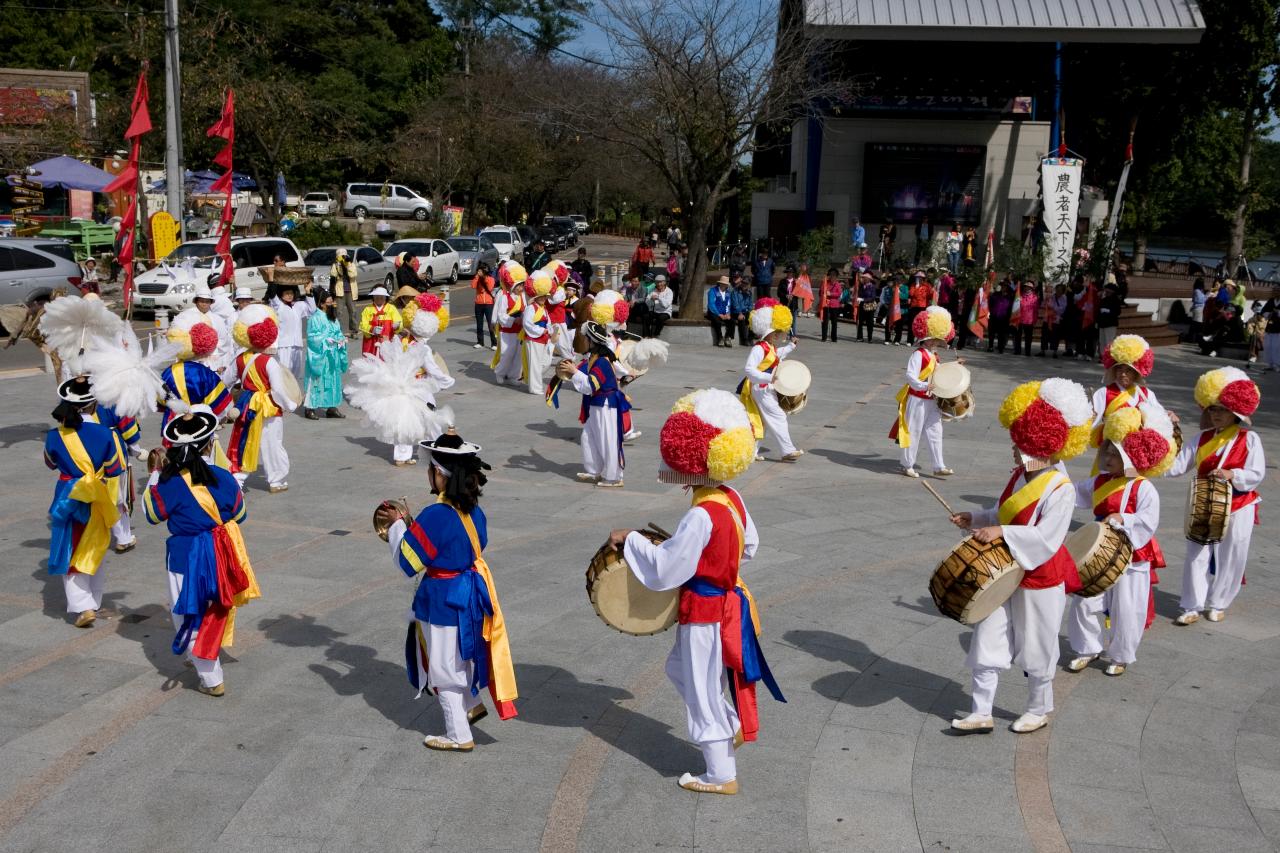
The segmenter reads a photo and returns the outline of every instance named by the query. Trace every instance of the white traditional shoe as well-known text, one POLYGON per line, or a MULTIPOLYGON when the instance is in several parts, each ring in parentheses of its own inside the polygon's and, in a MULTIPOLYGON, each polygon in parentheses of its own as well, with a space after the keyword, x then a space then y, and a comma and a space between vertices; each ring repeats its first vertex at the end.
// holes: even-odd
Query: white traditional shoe
POLYGON ((614 481, 610 481, 598 480, 595 484, 596 487, 601 488, 608 488, 619 489, 624 487, 624 483, 622 480, 614 481))
POLYGON ((954 470, 946 467, 934 469, 933 474, 936 476, 950 476, 955 474, 954 470))
POLYGON ((913 468, 901 468, 900 470, 903 475, 910 478, 919 478, 920 474, 913 468))
POLYGON ((738 793, 738 785, 735 779, 722 783, 713 783, 701 781, 698 777, 686 772, 679 778, 678 783, 681 788, 698 793, 710 793, 728 795, 734 795, 738 793))
POLYGON ((580 472, 575 475, 578 482, 593 483, 598 482, 600 478, 596 475, 594 475, 584 472, 580 472))
POLYGON ((783 456, 780 460, 788 462, 798 460, 804 453, 804 451, 798 449, 783 456))
POLYGON ((623 441, 632 441, 638 438, 642 435, 641 431, 632 430, 627 432, 623 435, 623 441))
POLYGON ((429 749, 440 751, 450 751, 469 752, 474 749, 474 741, 469 741, 465 743, 459 743, 443 736, 429 735, 423 739, 423 745, 429 749))
POLYGON ((74 622, 74 626, 78 628, 87 628, 92 626, 96 620, 96 610, 91 609, 80 612, 74 622))
POLYGON ((286 482, 269 486, 268 493, 274 494, 287 491, 289 487, 287 482, 286 482))
POLYGON ((1045 715, 1040 715, 1028 713, 1023 713, 1010 727, 1012 731, 1019 734, 1032 733, 1048 725, 1048 717, 1045 715))
POLYGON ((755 461, 762 461, 766 458, 765 457, 762 453, 757 453, 755 457, 755 461))
POLYGON ((1185 626, 1190 625, 1199 621, 1200 616, 1198 612, 1194 611, 1183 611, 1174 621, 1174 625, 1185 626))
POLYGON ((1124 664, 1112 662, 1105 668, 1105 674, 1108 676, 1117 677, 1123 675, 1126 670, 1126 665, 1124 664))
POLYGON ((479 344, 473 345, 473 349, 482 349, 484 345, 477 343, 479 344))
POLYGON ((973 712, 964 717, 953 719, 950 725, 952 729, 967 734, 979 733, 986 734, 992 733, 994 729, 994 719, 988 715, 980 715, 973 712))
POLYGON ((1067 670, 1074 673, 1080 672, 1087 668, 1089 664, 1098 659, 1099 655, 1095 654, 1091 655, 1084 655, 1078 656, 1071 660, 1067 666, 1067 670))
POLYGON ((1225 618, 1225 610, 1209 609, 1205 613, 1205 618, 1211 622, 1222 622, 1225 618))

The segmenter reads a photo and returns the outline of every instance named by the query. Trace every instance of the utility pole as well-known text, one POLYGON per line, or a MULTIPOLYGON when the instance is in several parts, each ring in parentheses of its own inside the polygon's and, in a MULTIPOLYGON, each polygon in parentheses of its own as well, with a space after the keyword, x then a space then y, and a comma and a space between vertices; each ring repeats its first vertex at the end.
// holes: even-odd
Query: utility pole
POLYGON ((165 113, 166 141, 165 152, 166 204, 168 211, 179 223, 179 240, 186 241, 185 211, 183 199, 184 187, 181 117, 181 91, 177 0, 165 0, 165 113))

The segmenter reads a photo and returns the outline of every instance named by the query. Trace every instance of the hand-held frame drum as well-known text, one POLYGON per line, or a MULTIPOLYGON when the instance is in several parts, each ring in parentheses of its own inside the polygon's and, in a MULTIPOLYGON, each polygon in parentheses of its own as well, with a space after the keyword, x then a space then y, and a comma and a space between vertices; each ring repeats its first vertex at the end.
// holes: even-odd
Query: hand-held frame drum
MULTIPOLYGON (((675 624, 679 608, 679 590, 653 591, 644 586, 634 574, 625 560, 622 550, 605 543, 594 555, 586 572, 586 590, 590 601, 597 614, 605 624, 621 632, 635 636, 645 636, 660 633, 675 624)), ((659 529, 636 531, 655 544, 660 544, 670 537, 659 529)))
POLYGON ((812 374, 808 367, 802 363, 794 360, 784 360, 778 364, 774 371, 773 388, 780 408, 787 414, 795 414, 802 410, 807 403, 807 394, 812 382, 812 374))

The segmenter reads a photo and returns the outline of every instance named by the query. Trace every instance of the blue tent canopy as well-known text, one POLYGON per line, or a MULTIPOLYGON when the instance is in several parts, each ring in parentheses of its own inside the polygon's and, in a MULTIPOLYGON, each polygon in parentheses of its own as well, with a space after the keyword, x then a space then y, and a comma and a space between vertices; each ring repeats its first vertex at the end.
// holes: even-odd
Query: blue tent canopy
MULTIPOLYGON (((193 171, 187 170, 184 174, 184 190, 190 194, 209 194, 213 182, 220 178, 220 173, 210 170, 193 171)), ((237 191, 244 191, 257 189, 256 181, 251 177, 242 173, 233 173, 233 188, 237 191)), ((149 187, 148 192, 161 193, 166 192, 167 184, 165 180, 161 178, 149 187)))
POLYGON ((30 170, 39 173, 31 176, 31 180, 39 183, 45 188, 59 188, 100 192, 113 180, 115 176, 103 170, 68 156, 59 156, 32 164, 30 170))

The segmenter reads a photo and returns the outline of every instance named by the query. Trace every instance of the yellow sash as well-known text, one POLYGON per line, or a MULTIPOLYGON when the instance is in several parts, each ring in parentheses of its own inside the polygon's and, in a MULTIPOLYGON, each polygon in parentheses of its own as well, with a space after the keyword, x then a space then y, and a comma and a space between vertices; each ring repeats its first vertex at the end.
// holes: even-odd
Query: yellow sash
POLYGON ((1196 450, 1196 467, 1198 471, 1200 465, 1213 456, 1226 452, 1226 448, 1235 440, 1240 430, 1239 424, 1228 427, 1218 432, 1196 450))
MULTIPOLYGON (((715 503, 726 507, 734 521, 735 531, 737 533, 739 560, 745 550, 745 520, 739 515, 737 507, 725 493, 716 487, 704 486, 695 490, 692 502, 693 507, 706 503, 715 503)), ((755 598, 739 575, 736 584, 743 592, 747 600, 755 634, 759 636, 762 630, 755 598)))
POLYGON ((82 441, 76 431, 63 427, 57 430, 73 463, 82 473, 69 492, 69 498, 88 504, 90 508, 90 516, 71 556, 71 566, 81 573, 91 575, 96 573, 110 544, 111 528, 119 518, 116 500, 101 474, 101 469, 95 467, 82 441))
MULTIPOLYGON (((127 472, 121 476, 104 478, 112 499, 118 506, 121 502, 121 491, 127 472)), ((123 466, 127 466, 128 462, 125 448, 116 430, 112 427, 111 432, 115 448, 123 466)), ((84 419, 91 422, 101 425, 101 420, 96 412, 84 414, 84 419)))
POLYGON ((1010 524, 1027 508, 1064 483, 1069 481, 1059 470, 1049 468, 1039 474, 1029 482, 1025 483, 1000 505, 998 512, 998 519, 1001 525, 1010 524))
POLYGON ((249 384, 261 390, 252 391, 250 399, 240 417, 246 420, 249 412, 254 412, 258 415, 248 422, 244 448, 240 464, 241 470, 245 472, 257 471, 259 461, 262 432, 267 418, 279 416, 282 412, 271 397, 269 381, 259 371, 257 357, 252 355, 242 355, 242 384, 247 388, 249 384))
MULTIPOLYGON (((752 395, 753 380, 746 376, 743 381, 739 390, 739 397, 747 411, 752 428, 753 436, 756 441, 762 440, 765 434, 762 416, 758 407, 752 395)), ((764 372, 775 366, 779 361, 774 347, 765 343, 766 352, 756 369, 764 372)))
MULTIPOLYGON (((1098 506, 1100 506, 1115 493, 1123 490, 1130 481, 1128 477, 1120 476, 1111 479, 1099 486, 1095 486, 1092 493, 1093 506, 1096 514, 1098 506)), ((1124 512, 1124 507, 1121 507, 1119 511, 1124 512)))
MULTIPOLYGON (((906 412, 907 402, 910 396, 910 385, 905 383, 895 397, 898 407, 898 420, 897 441, 900 448, 906 448, 911 446, 911 438, 907 424, 906 412)), ((931 377, 936 368, 938 361, 937 356, 931 356, 929 361, 922 367, 919 373, 920 380, 925 381, 931 377)))
POLYGON ((484 559, 475 525, 467 514, 450 505, 455 510, 469 538, 475 559, 474 568, 484 579, 494 614, 485 617, 482 632, 484 638, 489 644, 491 689, 496 702, 513 702, 518 696, 513 664, 504 619, 490 571, 484 559))
POLYGON ((251 600, 262 596, 248 557, 241 531, 236 521, 223 522, 215 500, 206 487, 192 483, 189 472, 182 472, 181 477, 202 509, 214 520, 215 524, 224 527, 239 561, 247 576, 249 583, 247 588, 233 597, 233 606, 228 615, 223 634, 222 645, 233 646, 236 609, 251 600))

